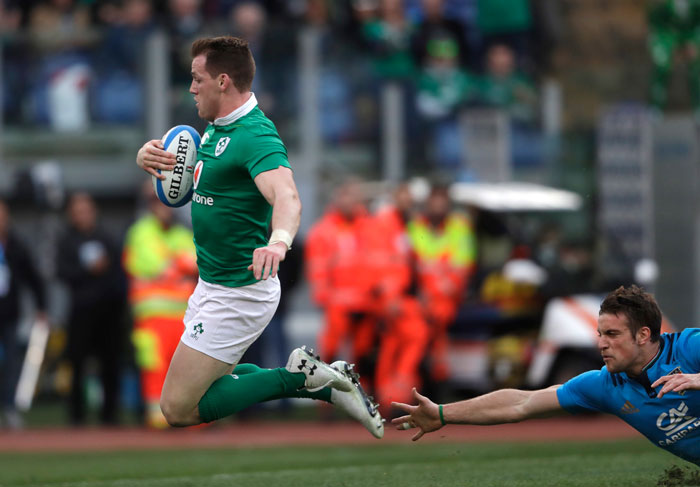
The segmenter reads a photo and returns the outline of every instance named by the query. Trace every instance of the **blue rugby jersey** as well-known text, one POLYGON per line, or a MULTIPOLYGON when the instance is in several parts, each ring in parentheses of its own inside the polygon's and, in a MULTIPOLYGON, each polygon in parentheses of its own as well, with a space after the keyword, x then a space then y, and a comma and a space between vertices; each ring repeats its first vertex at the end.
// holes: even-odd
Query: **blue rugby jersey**
POLYGON ((616 415, 639 431, 656 445, 688 461, 700 465, 700 390, 667 393, 660 399, 655 396, 662 386, 652 389, 650 385, 663 376, 676 373, 700 373, 700 328, 689 328, 680 333, 667 333, 661 335, 659 352, 641 375, 635 379, 628 377, 626 373, 609 373, 605 366, 600 370, 586 372, 568 381, 556 391, 560 405, 568 412, 599 411, 616 415))

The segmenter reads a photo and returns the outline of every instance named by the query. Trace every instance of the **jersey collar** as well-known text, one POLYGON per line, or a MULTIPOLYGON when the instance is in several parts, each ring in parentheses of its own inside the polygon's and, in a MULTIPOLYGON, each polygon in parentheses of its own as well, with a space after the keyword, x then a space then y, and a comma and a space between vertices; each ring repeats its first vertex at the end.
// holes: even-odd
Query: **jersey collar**
POLYGON ((657 351, 653 358, 644 366, 643 371, 647 371, 650 367, 654 365, 659 358, 664 348, 664 340, 660 338, 659 342, 659 346, 657 351))
POLYGON ((648 372, 653 365, 656 364, 665 346, 664 339, 661 337, 659 348, 655 355, 644 367, 640 375, 635 377, 631 376, 625 372, 621 373, 627 378, 638 383, 643 386, 649 398, 655 398, 657 395, 656 391, 650 386, 652 382, 649 378, 648 372))
POLYGON ((254 94, 251 91, 251 95, 247 101, 242 105, 238 108, 233 111, 229 114, 223 117, 218 118, 214 120, 213 125, 219 126, 223 126, 228 125, 232 123, 246 115, 252 111, 257 105, 257 100, 254 94))
MULTIPOLYGON (((661 337, 659 341, 659 347, 656 353, 647 363, 642 370, 642 375, 646 373, 650 368, 656 364, 664 349, 665 345, 663 337, 661 337)), ((626 372, 622 372, 619 374, 624 374, 624 376, 630 379, 635 379, 626 372)))

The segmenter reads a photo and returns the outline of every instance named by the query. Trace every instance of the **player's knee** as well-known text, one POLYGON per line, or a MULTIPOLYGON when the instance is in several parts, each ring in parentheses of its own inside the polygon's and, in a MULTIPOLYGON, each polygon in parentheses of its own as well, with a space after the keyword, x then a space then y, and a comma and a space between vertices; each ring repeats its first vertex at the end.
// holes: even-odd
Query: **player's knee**
POLYGON ((175 402, 165 397, 161 397, 160 406, 162 412, 168 424, 173 427, 181 427, 191 425, 191 413, 189 414, 175 402))

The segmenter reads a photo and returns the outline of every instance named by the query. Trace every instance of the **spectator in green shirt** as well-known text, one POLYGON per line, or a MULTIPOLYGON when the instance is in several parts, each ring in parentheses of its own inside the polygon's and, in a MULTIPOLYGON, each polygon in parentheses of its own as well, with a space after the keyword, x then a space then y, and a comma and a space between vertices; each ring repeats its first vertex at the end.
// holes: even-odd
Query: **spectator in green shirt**
POLYGON ((431 39, 426 46, 427 57, 419 77, 416 104, 419 113, 427 125, 426 133, 430 134, 428 143, 430 159, 434 160, 438 169, 453 171, 459 167, 462 157, 462 144, 457 121, 459 109, 474 97, 477 87, 477 82, 474 76, 460 66, 458 46, 451 37, 431 39))
POLYGON ((514 50, 504 44, 495 44, 488 49, 486 56, 487 62, 486 71, 480 82, 480 101, 485 105, 502 109, 508 112, 512 121, 529 124, 534 122, 536 114, 537 95, 534 82, 517 70, 514 50))
POLYGON ((410 44, 413 27, 406 16, 401 0, 382 0, 378 9, 378 14, 369 18, 362 23, 362 35, 372 54, 374 71, 381 79, 396 79, 401 80, 410 78, 416 73, 410 48, 410 44))

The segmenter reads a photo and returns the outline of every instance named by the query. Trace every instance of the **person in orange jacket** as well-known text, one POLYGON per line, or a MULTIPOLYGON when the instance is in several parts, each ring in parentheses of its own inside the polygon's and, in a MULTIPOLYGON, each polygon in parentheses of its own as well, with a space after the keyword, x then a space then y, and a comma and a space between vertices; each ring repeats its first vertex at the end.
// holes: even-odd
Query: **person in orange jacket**
POLYGON ((173 209, 161 204, 155 195, 150 180, 144 185, 142 196, 149 210, 128 229, 124 246, 123 263, 129 278, 129 297, 134 323, 132 338, 136 353, 136 360, 141 372, 141 390, 146 409, 146 425, 156 428, 165 428, 167 424, 159 406, 161 391, 171 358, 179 342, 183 329, 183 318, 189 297, 196 286, 197 270, 192 231, 175 221, 173 209))
POLYGON ((349 180, 340 185, 334 193, 333 202, 321 219, 312 226, 307 237, 305 249, 305 265, 313 301, 325 311, 324 325, 318 339, 321 356, 324 361, 331 362, 339 356, 343 346, 351 342, 351 359, 357 363, 371 352, 375 339, 375 322, 372 310, 372 276, 365 265, 371 241, 371 219, 365 206, 361 183, 356 180, 349 180))
POLYGON ((476 249, 474 233, 469 217, 463 213, 452 210, 447 186, 434 185, 427 200, 424 214, 412 220, 408 226, 409 238, 418 258, 419 296, 425 317, 430 327, 430 335, 428 355, 431 379, 438 383, 446 381, 449 375, 448 358, 448 340, 447 329, 453 322, 475 265, 476 249))
POLYGON ((375 242, 373 246, 373 274, 377 279, 374 287, 378 317, 383 325, 380 340, 375 374, 376 392, 380 404, 387 406, 400 398, 411 399, 411 387, 420 383, 419 368, 424 355, 429 333, 417 295, 417 260, 409 239, 407 226, 412 217, 414 202, 409 185, 404 183, 399 185, 393 192, 393 203, 379 210, 373 220, 375 242))

